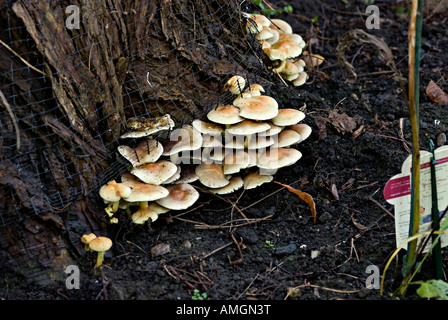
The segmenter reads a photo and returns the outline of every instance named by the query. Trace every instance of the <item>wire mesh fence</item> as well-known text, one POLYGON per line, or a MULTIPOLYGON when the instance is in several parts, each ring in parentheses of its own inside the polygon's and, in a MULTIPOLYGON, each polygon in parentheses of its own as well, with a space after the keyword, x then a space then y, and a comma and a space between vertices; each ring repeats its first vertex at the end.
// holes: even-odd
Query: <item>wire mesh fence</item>
MULTIPOLYGON (((121 1, 117 0, 57 1, 22 0, 0 2, 0 225, 7 225, 21 220, 27 215, 37 215, 47 212, 63 212, 73 203, 95 191, 103 184, 125 172, 127 164, 116 153, 117 146, 124 143, 119 137, 126 128, 127 119, 138 117, 156 117, 169 113, 178 127, 195 118, 201 119, 212 108, 231 99, 228 93, 221 93, 223 81, 235 74, 243 75, 249 82, 265 84, 270 75, 262 61, 262 50, 255 38, 246 32, 246 21, 240 11, 254 11, 249 2, 209 0, 197 1, 168 0, 158 1, 121 1)), ((133 144, 134 140, 128 139, 125 143, 133 144)))

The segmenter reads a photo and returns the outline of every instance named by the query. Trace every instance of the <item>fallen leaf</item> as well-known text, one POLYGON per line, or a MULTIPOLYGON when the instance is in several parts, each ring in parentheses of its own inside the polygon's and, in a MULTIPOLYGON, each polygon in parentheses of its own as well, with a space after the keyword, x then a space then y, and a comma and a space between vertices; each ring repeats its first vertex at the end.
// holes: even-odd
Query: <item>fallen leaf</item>
POLYGON ((331 186, 331 192, 333 196, 336 199, 334 200, 339 200, 339 197, 337 188, 335 184, 333 183, 331 186))
POLYGON ((367 228, 367 227, 357 222, 356 221, 352 215, 351 219, 353 223, 358 229, 362 230, 366 230, 367 228))
POLYGON ((329 113, 328 120, 335 128, 337 131, 343 134, 348 133, 352 133, 356 128, 357 124, 355 118, 353 118, 344 113, 339 113, 335 110, 331 110, 329 113))
POLYGON ((426 88, 426 95, 435 103, 443 105, 448 106, 448 94, 443 91, 436 83, 431 80, 428 84, 426 88))
POLYGON ((310 208, 313 219, 313 222, 315 225, 316 221, 316 215, 317 217, 315 203, 313 197, 309 194, 300 190, 294 188, 288 185, 286 185, 276 181, 273 181, 276 183, 286 188, 291 192, 299 196, 302 200, 306 202, 310 208))
POLYGON ((324 139, 327 137, 327 133, 326 128, 327 119, 326 119, 322 117, 318 117, 315 119, 315 123, 318 129, 318 141, 326 140, 324 139))

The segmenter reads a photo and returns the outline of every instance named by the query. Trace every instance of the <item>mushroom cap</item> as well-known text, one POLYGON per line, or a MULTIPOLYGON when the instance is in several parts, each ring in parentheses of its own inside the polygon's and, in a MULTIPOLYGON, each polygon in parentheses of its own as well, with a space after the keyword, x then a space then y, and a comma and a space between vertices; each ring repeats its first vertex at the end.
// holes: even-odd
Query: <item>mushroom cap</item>
POLYGON ((130 195, 131 191, 131 189, 121 183, 118 183, 114 180, 110 180, 107 184, 102 186, 99 191, 99 193, 100 197, 104 200, 108 202, 116 202, 120 200, 122 198, 126 198, 130 195))
POLYGON ((275 144, 275 139, 271 136, 262 136, 255 134, 248 138, 248 142, 247 147, 249 149, 264 149, 275 144))
POLYGON ((228 194, 233 192, 243 187, 243 179, 239 176, 234 176, 229 180, 229 184, 223 187, 219 188, 208 189, 208 191, 214 194, 228 194))
POLYGON ((266 131, 270 129, 270 125, 267 123, 258 122, 247 119, 237 124, 235 124, 226 129, 226 131, 233 135, 248 135, 266 131))
POLYGON ((253 84, 246 88, 244 93, 247 93, 252 97, 260 96, 261 94, 261 92, 265 92, 264 88, 261 85, 257 84, 253 84))
POLYGON ((199 181, 205 186, 211 188, 219 188, 229 184, 229 182, 224 173, 223 168, 221 165, 214 163, 205 163, 205 162, 198 165, 195 170, 196 174, 199 178, 199 181))
POLYGON ((215 109, 210 111, 207 115, 207 117, 210 121, 221 124, 233 124, 238 123, 244 120, 239 114, 240 112, 239 108, 236 107, 232 105, 223 105, 225 106, 220 106, 215 109))
POLYGON ((298 44, 302 43, 303 42, 303 38, 299 35, 294 33, 286 34, 288 33, 281 33, 279 36, 279 37, 278 41, 289 40, 287 41, 292 41, 298 44))
POLYGON ((277 126, 272 123, 268 122, 268 123, 270 126, 271 127, 267 130, 263 132, 258 133, 258 136, 273 136, 278 134, 285 128, 282 126, 277 126))
POLYGON ((298 124, 290 126, 287 128, 293 130, 300 134, 301 138, 299 142, 301 142, 308 138, 311 134, 312 133, 312 129, 309 125, 303 123, 299 124, 298 124))
POLYGON ((269 96, 265 95, 261 95, 257 96, 254 96, 250 98, 246 98, 242 97, 241 98, 237 98, 233 101, 233 105, 240 108, 251 104, 255 101, 260 101, 269 105, 273 107, 278 108, 278 102, 273 98, 269 96))
POLYGON ((247 168, 250 162, 250 160, 249 156, 247 152, 243 150, 233 150, 227 154, 224 158, 223 163, 223 172, 225 175, 237 173, 238 172, 242 169, 247 168))
POLYGON ((268 55, 271 60, 284 60, 297 57, 302 53, 302 49, 299 44, 292 41, 285 40, 279 41, 271 45, 272 46, 263 50, 268 55))
POLYGON ((100 236, 93 239, 89 242, 89 248, 94 251, 99 252, 103 252, 107 251, 111 248, 113 243, 112 240, 107 237, 101 236, 100 236))
POLYGON ((220 126, 214 123, 207 122, 197 119, 196 119, 192 122, 192 126, 198 131, 203 134, 215 135, 219 135, 223 133, 224 129, 220 126))
POLYGON ((269 27, 263 27, 263 29, 256 34, 255 37, 258 40, 262 41, 270 38, 274 36, 274 35, 269 27))
POLYGON ((140 142, 135 148, 125 145, 121 145, 117 148, 119 153, 132 164, 133 167, 156 161, 160 158, 163 152, 163 148, 161 144, 157 141, 153 139, 146 139, 140 142))
POLYGON ((89 233, 91 234, 84 234, 81 238, 81 242, 85 244, 89 244, 89 242, 95 238, 96 238, 96 235, 93 233, 89 233))
POLYGON ((270 23, 270 28, 273 29, 277 30, 281 33, 290 34, 292 34, 293 31, 291 25, 285 21, 280 19, 270 19, 271 25, 270 23))
POLYGON ((169 209, 164 207, 155 202, 152 202, 152 203, 148 205, 148 208, 154 211, 159 215, 167 212, 171 210, 169 209))
POLYGON ((265 183, 271 182, 273 180, 273 176, 269 175, 262 175, 257 172, 251 172, 246 175, 243 179, 244 185, 244 189, 252 189, 257 187, 265 183))
POLYGON ((247 23, 247 28, 250 33, 256 33, 260 32, 263 28, 264 27, 269 27, 271 23, 269 19, 265 16, 260 14, 253 14, 243 13, 244 16, 249 19, 247 23))
POLYGON ((292 148, 283 148, 277 147, 279 148, 272 148, 268 150, 264 153, 259 156, 257 160, 257 167, 264 169, 276 169, 294 164, 296 162, 300 159, 302 155, 300 151, 292 148))
POLYGON ((302 71, 303 71, 303 67, 298 64, 288 60, 289 61, 286 61, 285 65, 282 71, 281 72, 282 75, 291 76, 297 74, 302 71))
POLYGON ((192 164, 181 164, 181 174, 180 178, 173 182, 174 184, 185 183, 190 183, 195 181, 199 179, 195 172, 196 165, 192 164))
POLYGON ((195 203, 199 197, 199 194, 190 184, 184 183, 180 184, 176 184, 167 186, 166 187, 169 193, 166 197, 156 200, 156 203, 168 209, 175 210, 181 210, 185 209, 189 207, 195 203))
POLYGON ((138 138, 148 136, 157 132, 172 129, 175 125, 169 114, 160 117, 154 118, 138 117, 132 118, 127 121, 127 126, 130 131, 120 136, 120 138, 138 138))
POLYGON ((135 167, 131 170, 131 174, 135 175, 138 178, 142 181, 148 184, 159 185, 163 183, 170 178, 177 172, 178 168, 175 164, 169 161, 165 160, 161 160, 157 162, 145 164, 141 166, 135 167))
POLYGON ((278 136, 277 147, 287 147, 294 144, 298 143, 301 139, 301 135, 297 132, 294 130, 290 129, 286 129, 281 132, 280 132, 278 136))
POLYGON ((163 146, 164 150, 163 155, 167 156, 184 151, 196 150, 200 148, 202 144, 202 134, 191 125, 185 125, 180 128, 173 130, 170 135, 170 139, 163 142, 163 146))
POLYGON ((132 189, 130 196, 126 198, 126 201, 131 202, 138 202, 153 201, 167 196, 169 192, 165 187, 158 185, 154 185, 136 181, 127 181, 122 183, 128 186, 132 189))
POLYGON ((246 84, 246 80, 241 76, 236 75, 234 76, 233 76, 228 80, 224 86, 224 91, 228 90, 233 94, 238 94, 242 93, 244 88, 246 84))
POLYGON ((176 166, 177 168, 176 172, 173 175, 163 182, 161 183, 164 184, 171 184, 175 182, 176 180, 180 178, 181 174, 181 167, 178 163, 176 166))
POLYGON ((306 83, 306 81, 308 78, 308 74, 304 71, 302 72, 300 72, 297 78, 293 81, 292 82, 294 86, 300 86, 306 83))
POLYGON ((288 109, 279 109, 278 112, 277 116, 272 119, 271 118, 271 122, 275 125, 280 126, 288 126, 297 124, 299 122, 305 118, 305 114, 301 111, 294 109, 290 109, 286 108, 288 109))
POLYGON ((147 220, 151 219, 152 222, 156 221, 158 217, 158 216, 157 212, 156 212, 148 207, 146 208, 140 208, 130 216, 133 223, 138 224, 144 224, 147 220))
POLYGON ((272 37, 265 40, 264 40, 262 45, 263 45, 262 49, 269 47, 273 44, 277 42, 278 41, 280 37, 280 33, 278 30, 270 28, 270 32, 271 32, 273 36, 272 37))
POLYGON ((240 106, 240 116, 246 119, 265 121, 263 120, 269 120, 275 117, 278 113, 278 108, 259 99, 256 99, 263 96, 258 97, 250 98, 243 101, 238 101, 238 105, 240 106))

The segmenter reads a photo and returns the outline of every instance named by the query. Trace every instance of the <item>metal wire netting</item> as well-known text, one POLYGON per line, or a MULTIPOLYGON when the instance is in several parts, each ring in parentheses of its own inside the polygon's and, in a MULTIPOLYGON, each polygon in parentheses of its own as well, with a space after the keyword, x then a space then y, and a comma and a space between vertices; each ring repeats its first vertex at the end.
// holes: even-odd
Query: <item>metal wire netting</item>
POLYGON ((124 142, 118 136, 126 130, 126 120, 136 116, 154 117, 169 113, 178 127, 194 118, 202 118, 212 108, 231 99, 229 94, 221 94, 222 81, 236 74, 242 75, 252 82, 263 83, 268 73, 261 59, 262 51, 258 43, 245 29, 247 21, 241 16, 241 11, 254 11, 247 2, 206 0, 202 1, 51 1, 16 1, 0 2, 0 225, 7 225, 22 220, 27 216, 51 212, 62 213, 73 203, 125 172, 127 164, 116 153, 117 146, 124 143, 133 144, 132 139, 124 142), (71 25, 76 17, 80 18, 78 27, 71 25))

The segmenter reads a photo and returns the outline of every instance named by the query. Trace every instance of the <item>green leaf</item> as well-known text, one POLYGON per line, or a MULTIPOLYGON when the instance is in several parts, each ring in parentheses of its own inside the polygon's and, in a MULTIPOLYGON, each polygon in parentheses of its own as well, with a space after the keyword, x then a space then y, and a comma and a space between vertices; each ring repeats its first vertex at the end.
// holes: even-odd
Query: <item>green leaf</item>
POLYGON ((443 280, 439 280, 433 279, 425 282, 415 282, 417 283, 421 283, 421 285, 416 291, 418 295, 422 298, 438 298, 438 300, 448 300, 448 283, 444 282, 443 280))
POLYGON ((290 5, 288 5, 284 7, 284 11, 288 13, 292 13, 293 11, 293 7, 290 5))

